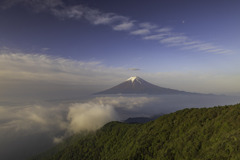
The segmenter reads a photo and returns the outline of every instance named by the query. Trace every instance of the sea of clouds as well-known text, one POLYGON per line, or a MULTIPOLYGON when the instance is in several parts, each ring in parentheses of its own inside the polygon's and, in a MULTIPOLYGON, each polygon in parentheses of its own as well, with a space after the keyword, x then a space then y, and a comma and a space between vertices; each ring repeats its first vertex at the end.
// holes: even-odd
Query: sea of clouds
POLYGON ((177 95, 173 96, 165 95, 160 96, 130 96, 92 97, 84 101, 66 101, 60 100, 57 102, 45 102, 41 104, 37 104, 18 106, 0 106, 0 154, 2 159, 25 159, 30 156, 35 155, 62 141, 65 138, 83 131, 94 131, 101 128, 105 124, 111 121, 121 121, 126 119, 129 117, 149 117, 161 114, 169 113, 181 109, 189 107, 210 107, 216 105, 232 104, 237 103, 239 99, 235 97, 219 96, 195 96, 177 95))

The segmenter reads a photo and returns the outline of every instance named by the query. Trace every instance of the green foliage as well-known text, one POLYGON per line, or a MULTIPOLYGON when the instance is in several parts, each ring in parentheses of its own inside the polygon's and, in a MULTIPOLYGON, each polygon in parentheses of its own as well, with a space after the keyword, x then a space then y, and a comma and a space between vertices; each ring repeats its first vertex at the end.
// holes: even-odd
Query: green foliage
POLYGON ((40 160, 40 159, 49 160, 111 160, 165 160, 227 160, 236 160, 240 159, 240 104, 236 105, 210 108, 190 109, 186 109, 170 114, 162 116, 154 121, 143 124, 128 124, 117 122, 111 122, 107 124, 95 133, 90 133, 86 135, 76 135, 70 138, 50 151, 33 159, 40 160))

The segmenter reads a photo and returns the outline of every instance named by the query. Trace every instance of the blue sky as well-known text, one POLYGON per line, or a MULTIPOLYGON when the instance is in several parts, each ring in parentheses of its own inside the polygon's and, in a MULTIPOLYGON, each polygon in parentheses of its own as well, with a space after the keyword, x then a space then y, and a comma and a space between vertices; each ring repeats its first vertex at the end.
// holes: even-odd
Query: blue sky
MULTIPOLYGON (((28 57, 25 61, 38 61, 36 56, 34 60, 30 55, 36 55, 47 58, 54 61, 58 58, 62 58, 66 61, 75 61, 85 63, 96 63, 96 68, 99 74, 110 79, 108 84, 114 84, 131 75, 138 75, 159 85, 164 85, 168 87, 186 90, 197 91, 202 88, 197 86, 212 86, 198 92, 222 92, 229 88, 227 92, 240 92, 240 88, 236 86, 239 79, 239 66, 240 52, 239 48, 240 38, 240 22, 239 18, 240 12, 239 8, 240 2, 236 0, 229 1, 225 0, 197 1, 183 0, 159 1, 149 0, 113 1, 109 0, 97 1, 93 0, 87 1, 82 1, 70 0, 66 1, 60 0, 36 0, 32 1, 24 0, 12 0, 10 1, 1 1, 0 19, 1 23, 0 28, 0 47, 2 55, 8 55, 14 57, 28 57), (104 71, 99 69, 101 67, 105 68, 104 71)), ((6 59, 2 57, 2 61, 9 64, 8 61, 12 63, 18 63, 16 59, 12 58, 6 59)), ((31 72, 23 69, 27 66, 18 66, 20 71, 31 72)), ((100 78, 92 75, 88 71, 89 79, 100 78)), ((78 73, 80 79, 87 75, 82 73, 78 73)), ((106 78, 98 84, 104 85, 106 78)), ((80 66, 79 70, 83 70, 80 66)), ((5 73, 10 71, 5 70, 5 73)), ((1 73, 6 77, 6 74, 1 73)))

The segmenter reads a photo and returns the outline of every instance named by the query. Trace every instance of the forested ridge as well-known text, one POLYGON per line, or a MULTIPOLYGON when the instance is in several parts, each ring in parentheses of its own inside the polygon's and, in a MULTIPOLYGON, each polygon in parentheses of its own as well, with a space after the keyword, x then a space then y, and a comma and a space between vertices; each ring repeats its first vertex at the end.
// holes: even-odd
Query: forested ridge
POLYGON ((163 160, 240 160, 240 104, 236 105, 232 105, 219 107, 186 109, 162 116, 155 120, 144 124, 129 124, 118 122, 110 122, 94 133, 89 133, 84 135, 80 134, 72 136, 51 150, 33 158, 35 160, 118 160, 126 160, 124 159, 135 160, 147 159, 156 160, 156 159, 163 160))

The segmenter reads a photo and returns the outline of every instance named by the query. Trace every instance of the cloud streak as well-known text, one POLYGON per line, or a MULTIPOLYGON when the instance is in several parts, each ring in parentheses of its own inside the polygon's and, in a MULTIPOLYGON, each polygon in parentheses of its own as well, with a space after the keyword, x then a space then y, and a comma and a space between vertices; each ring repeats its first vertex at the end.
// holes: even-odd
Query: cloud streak
POLYGON ((192 40, 189 36, 183 35, 179 36, 181 33, 174 32, 173 28, 167 27, 159 27, 158 25, 152 24, 148 22, 138 22, 138 21, 125 16, 119 15, 115 13, 106 13, 97 9, 92 8, 82 5, 67 5, 61 0, 41 0, 43 1, 37 0, 32 1, 24 0, 13 0, 11 1, 4 1, 1 3, 2 9, 6 9, 18 4, 24 5, 31 8, 37 12, 48 12, 61 19, 73 19, 77 20, 84 19, 88 21, 94 25, 105 25, 110 26, 113 30, 118 31, 127 31, 130 35, 135 36, 141 36, 145 40, 153 40, 157 41, 161 44, 170 47, 177 47, 181 49, 188 50, 197 51, 206 53, 221 54, 229 54, 233 53, 233 50, 225 49, 219 46, 210 43, 202 42, 198 40, 192 40))
POLYGON ((129 30, 134 26, 134 22, 128 21, 130 22, 123 22, 120 24, 113 26, 113 29, 117 31, 120 31, 129 30))
POLYGON ((150 33, 149 29, 140 29, 130 32, 130 34, 135 35, 145 35, 150 34, 150 33))
POLYGON ((140 71, 142 69, 136 68, 128 68, 128 70, 133 71, 140 71))
POLYGON ((88 84, 92 82, 96 84, 96 81, 101 82, 99 78, 106 76, 111 74, 115 75, 114 72, 121 73, 116 75, 124 74, 127 69, 121 68, 113 68, 104 66, 101 62, 97 61, 91 61, 87 62, 68 59, 38 54, 11 53, 2 53, 0 56, 0 78, 3 80, 15 79, 18 80, 36 80, 43 81, 66 82, 76 83, 80 81, 82 84, 86 83, 88 84), (95 75, 99 79, 94 79, 93 75, 95 75))
POLYGON ((0 101, 8 101, 12 102, 17 101, 22 101, 27 103, 27 104, 38 99, 47 100, 78 97, 78 99, 99 91, 104 89, 105 87, 120 83, 123 80, 132 75, 128 68, 118 67, 109 67, 104 65, 98 61, 88 61, 88 62, 69 59, 38 54, 10 53, 0 53, 0 89, 0 101))

